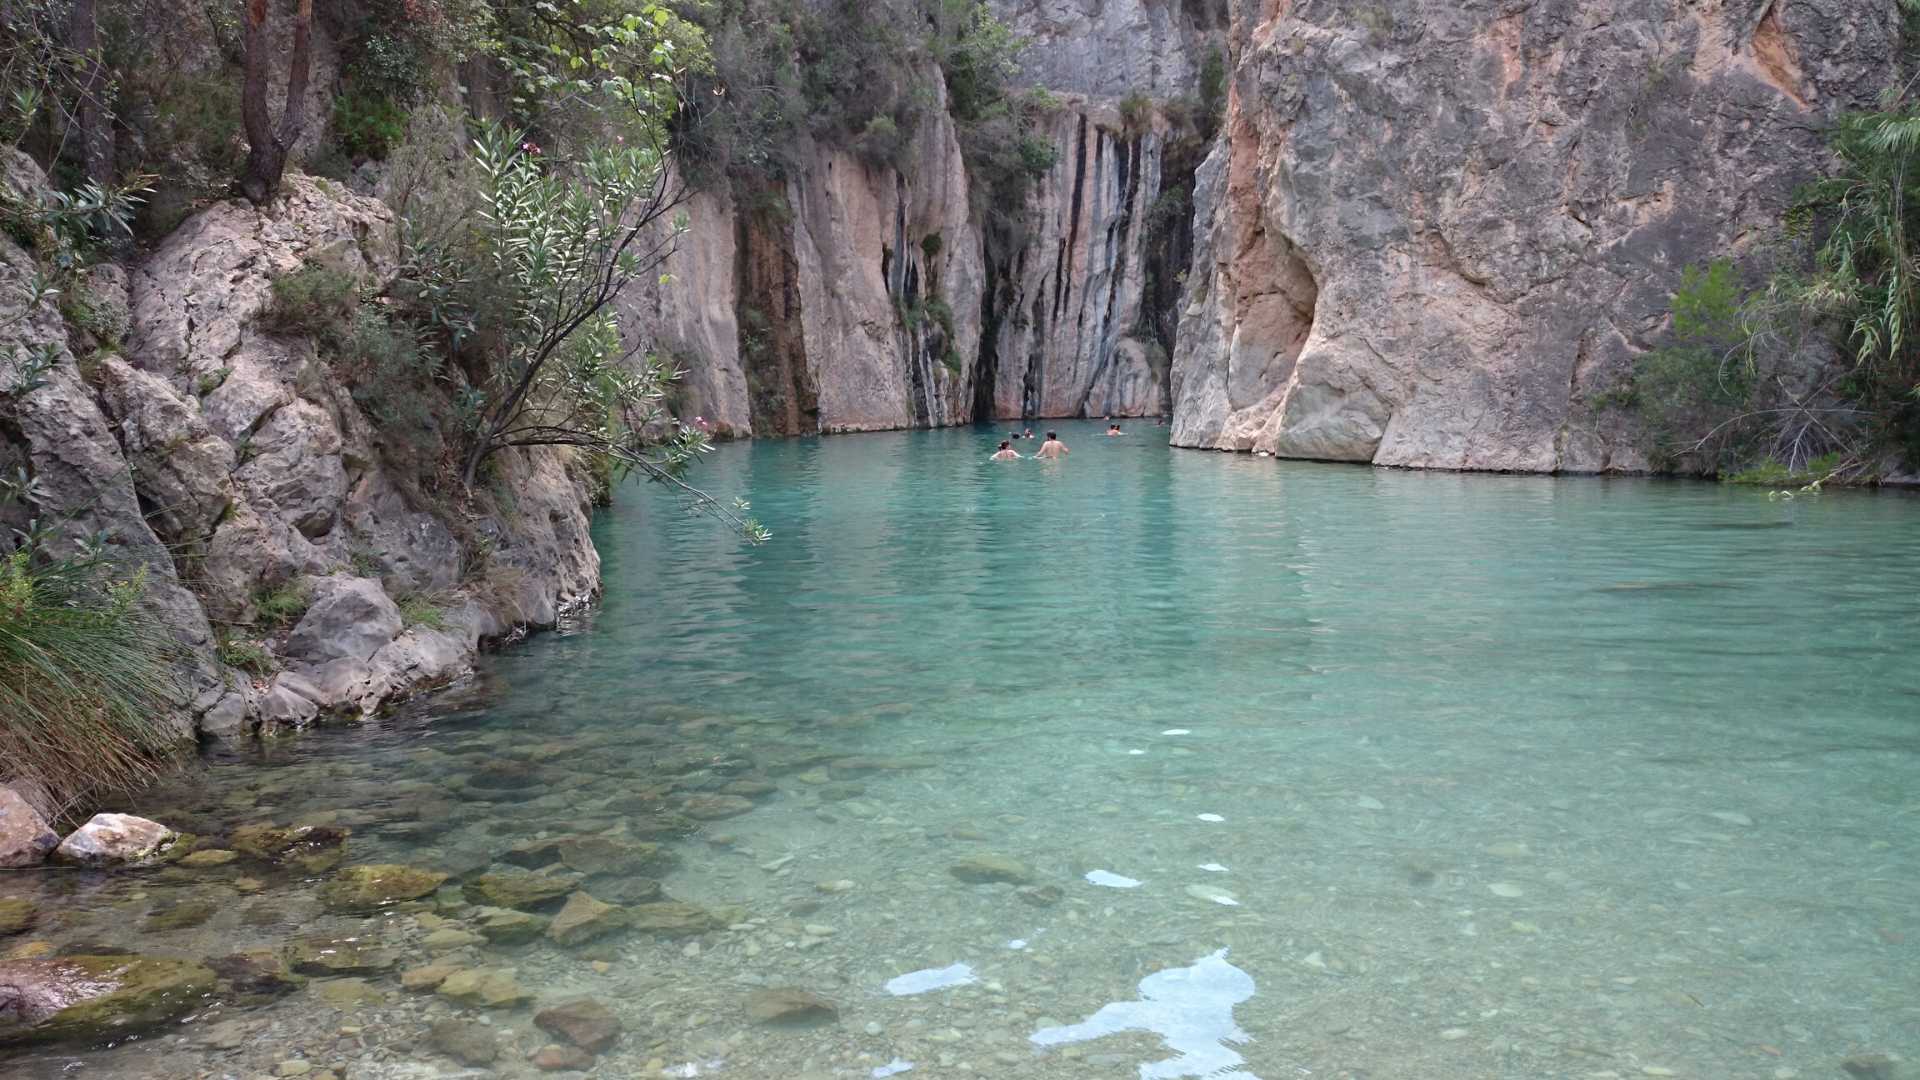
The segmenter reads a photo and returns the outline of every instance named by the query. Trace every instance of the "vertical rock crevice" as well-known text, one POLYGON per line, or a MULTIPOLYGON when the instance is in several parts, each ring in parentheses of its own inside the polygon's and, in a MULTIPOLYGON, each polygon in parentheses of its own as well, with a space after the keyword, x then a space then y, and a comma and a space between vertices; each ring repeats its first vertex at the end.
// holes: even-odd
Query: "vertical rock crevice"
POLYGON ((736 296, 739 358, 746 377, 752 432, 757 436, 807 434, 819 431, 819 405, 807 356, 790 210, 782 187, 765 187, 751 205, 741 208, 736 218, 736 296))

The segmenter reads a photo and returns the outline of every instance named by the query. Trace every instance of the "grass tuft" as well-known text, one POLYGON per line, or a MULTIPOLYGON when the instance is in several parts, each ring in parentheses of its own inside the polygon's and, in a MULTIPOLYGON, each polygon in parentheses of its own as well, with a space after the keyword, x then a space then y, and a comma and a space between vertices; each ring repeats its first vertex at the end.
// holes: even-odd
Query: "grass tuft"
POLYGON ((178 734, 168 720, 185 706, 185 695, 172 669, 182 650, 166 626, 139 604, 146 573, 86 555, 51 561, 36 558, 36 547, 27 544, 0 557, 0 764, 9 778, 37 780, 68 805, 103 791, 131 789, 154 778, 178 749, 178 734))

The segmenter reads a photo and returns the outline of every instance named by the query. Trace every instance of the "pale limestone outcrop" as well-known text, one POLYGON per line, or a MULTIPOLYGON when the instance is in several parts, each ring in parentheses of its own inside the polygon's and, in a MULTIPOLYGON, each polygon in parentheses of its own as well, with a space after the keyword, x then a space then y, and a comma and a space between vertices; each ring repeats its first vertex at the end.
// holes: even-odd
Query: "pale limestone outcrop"
POLYGON ((793 212, 792 252, 805 354, 813 359, 820 431, 855 431, 962 423, 971 417, 971 360, 978 352, 977 300, 984 280, 980 240, 971 227, 968 179, 951 121, 942 112, 917 132, 910 153, 918 168, 910 177, 870 165, 851 154, 817 148, 787 188, 793 212))
MULTIPOLYGON (((245 625, 256 619, 254 600, 262 590, 294 584, 308 592, 314 603, 279 648, 290 669, 260 687, 241 687, 247 714, 267 726, 301 726, 329 712, 365 713, 417 685, 441 682, 465 668, 481 639, 518 624, 550 625, 565 606, 597 588, 598 560, 588 537, 583 490, 556 452, 504 455, 497 461, 500 484, 514 495, 512 517, 482 517, 473 527, 488 536, 494 572, 485 605, 456 604, 445 630, 405 629, 391 595, 450 590, 461 582, 461 546, 443 508, 423 501, 387 462, 381 436, 308 338, 275 332, 262 321, 275 277, 306 267, 326 266, 379 289, 397 272, 392 215, 379 203, 294 175, 282 201, 265 214, 234 201, 211 208, 172 234, 133 274, 128 362, 106 361, 105 396, 121 423, 129 453, 177 509, 158 518, 171 544, 204 553, 205 598, 216 616, 245 625)), ((236 725, 231 705, 209 716, 216 728, 236 725)))
POLYGON ((1180 445, 1269 451, 1280 455, 1442 468, 1593 471, 1644 469, 1627 417, 1594 402, 1628 376, 1634 355, 1654 343, 1682 266, 1741 250, 1776 229, 1785 201, 1822 155, 1820 124, 1843 110, 1868 105, 1885 81, 1896 46, 1894 4, 1820 0, 1688 4, 1673 0, 1558 1, 1521 7, 1484 0, 1442 5, 1400 0, 1364 9, 1325 0, 1235 0, 1231 94, 1224 133, 1201 174, 1196 198, 1198 242, 1174 362, 1174 441, 1180 445))
MULTIPOLYGON (((54 360, 31 392, 0 394, 0 469, 32 478, 32 505, 0 509, 10 527, 24 525, 26 514, 66 523, 65 540, 103 534, 119 557, 147 568, 146 601, 188 647, 183 677, 193 699, 179 733, 240 734, 258 727, 300 727, 329 714, 363 715, 420 686, 441 684, 466 669, 482 642, 526 625, 545 626, 598 588, 598 558, 588 534, 586 487, 560 451, 503 454, 496 458, 500 511, 481 505, 459 511, 421 496, 402 451, 389 459, 385 439, 309 339, 272 331, 262 318, 276 277, 310 265, 331 266, 377 290, 397 272, 393 224, 385 207, 296 174, 286 180, 285 197, 264 213, 236 201, 216 205, 184 224, 128 274, 97 267, 87 277, 88 330, 66 327, 51 300, 8 315, 0 343, 6 385, 28 356, 44 352, 54 360), (209 613, 233 633, 271 646, 285 671, 260 681, 217 664, 209 613), (301 588, 314 602, 284 639, 261 624, 257 600, 266 590, 301 588), (393 598, 430 592, 443 627, 406 626, 393 598), (456 525, 488 553, 477 574, 465 563, 456 525), (82 366, 69 343, 89 351, 82 366)), ((27 254, 0 237, 0 297, 23 308, 33 265, 27 254)), ((4 170, 17 189, 43 184, 31 162, 16 156, 4 170)))
POLYGON ((128 814, 100 812, 62 840, 52 855, 56 861, 80 866, 95 867, 134 864, 151 859, 160 854, 179 837, 176 831, 158 822, 128 814))
POLYGON ((44 861, 61 841, 37 810, 11 787, 0 785, 0 869, 32 866, 44 861))
POLYGON ((993 11, 1028 42, 1019 59, 1024 80, 1060 91, 1116 101, 1134 93, 1161 100, 1195 93, 1212 37, 1226 28, 1226 0, 992 0, 993 11))
POLYGON ((670 400, 677 416, 688 424, 703 425, 719 438, 751 435, 753 428, 746 375, 740 364, 736 258, 738 225, 732 200, 726 192, 691 191, 682 207, 687 228, 676 238, 661 271, 665 279, 628 288, 617 302, 622 331, 628 342, 674 364, 683 373, 670 400))
POLYGON ((630 341, 675 359, 686 371, 673 404, 684 423, 699 418, 718 435, 769 435, 951 425, 992 418, 1164 414, 1170 349, 1146 330, 1148 215, 1163 192, 1164 122, 1129 134, 1115 106, 1074 98, 1045 120, 1038 133, 1054 143, 1058 163, 1029 193, 1024 241, 992 264, 951 120, 939 113, 916 133, 910 176, 816 144, 800 149, 793 179, 765 190, 692 194, 685 207, 688 222, 665 266, 666 283, 638 282, 619 301, 630 341))

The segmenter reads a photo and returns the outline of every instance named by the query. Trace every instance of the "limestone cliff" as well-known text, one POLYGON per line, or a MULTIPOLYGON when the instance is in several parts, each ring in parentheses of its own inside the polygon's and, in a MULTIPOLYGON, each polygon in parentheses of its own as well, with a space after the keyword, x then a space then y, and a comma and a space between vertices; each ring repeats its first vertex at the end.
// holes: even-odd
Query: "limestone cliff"
MULTIPOLYGON (((79 286, 85 326, 69 326, 52 298, 27 307, 33 259, 10 240, 0 239, 0 287, 10 317, 1 354, 17 366, 26 346, 51 345, 55 362, 37 389, 0 395, 0 470, 25 472, 34 482, 34 513, 78 536, 103 532, 124 557, 148 567, 148 598, 188 648, 194 705, 184 723, 218 734, 305 724, 326 713, 364 714, 418 686, 442 682, 466 668, 481 640, 557 620, 563 608, 597 589, 599 561, 587 534, 587 491, 559 453, 518 454, 503 462, 488 497, 460 508, 422 488, 419 463, 395 458, 403 433, 377 428, 310 339, 275 331, 264 318, 274 279, 303 267, 326 266, 377 289, 394 275, 398 255, 391 215, 380 203, 293 175, 282 200, 264 214, 238 202, 220 202, 191 219, 129 268, 101 265, 79 286), (273 654, 272 671, 243 672, 220 664, 220 638, 258 643, 273 654), (296 617, 277 629, 267 624, 260 601, 273 592, 298 598, 296 617), (412 599, 406 619, 394 598, 412 599)), ((42 182, 33 163, 18 155, 8 163, 14 190, 29 199, 42 182)))
POLYGON ((1115 110, 1082 102, 1054 114, 1044 131, 1056 149, 1057 165, 1036 186, 1025 209, 1026 241, 995 265, 999 285, 981 304, 993 333, 979 371, 992 382, 980 419, 1164 414, 1169 361, 1167 346, 1152 336, 1146 265, 1150 247, 1148 218, 1162 190, 1165 125, 1130 133, 1115 110))
POLYGON ((973 398, 971 359, 979 350, 979 301, 984 277, 979 234, 970 226, 967 176, 950 120, 939 110, 914 136, 911 174, 870 163, 854 153, 809 144, 790 180, 747 191, 696 191, 687 203, 687 226, 665 268, 669 279, 621 297, 623 324, 656 352, 673 357, 687 373, 676 407, 684 420, 699 415, 720 434, 777 435, 943 425, 969 421, 973 398))
POLYGON ((991 245, 950 118, 940 109, 915 135, 906 172, 872 164, 853 152, 809 144, 789 180, 761 188, 711 186, 691 194, 667 281, 622 297, 623 320, 636 339, 675 359, 686 373, 675 408, 684 419, 700 418, 722 435, 769 435, 948 425, 982 419, 1165 414, 1175 295, 1155 293, 1150 266, 1167 248, 1180 250, 1180 265, 1161 270, 1169 283, 1184 266, 1185 216, 1178 220, 1180 241, 1153 233, 1149 220, 1165 192, 1169 123, 1156 114, 1124 119, 1114 99, 1064 94, 1040 130, 1057 159, 1015 214, 1023 227, 1004 251, 991 245))
POLYGON ((1341 3, 1330 0, 1235 0, 1231 15, 1231 87, 1223 135, 1201 173, 1196 199, 1198 239, 1173 367, 1175 443, 1407 466, 1536 471, 1642 470, 1625 416, 1596 407, 1594 399, 1618 385, 1664 325, 1668 297, 1684 265, 1743 250, 1773 232, 1792 190, 1823 157, 1821 124, 1842 111, 1869 106, 1893 69, 1898 27, 1893 0, 1579 0, 1341 3))

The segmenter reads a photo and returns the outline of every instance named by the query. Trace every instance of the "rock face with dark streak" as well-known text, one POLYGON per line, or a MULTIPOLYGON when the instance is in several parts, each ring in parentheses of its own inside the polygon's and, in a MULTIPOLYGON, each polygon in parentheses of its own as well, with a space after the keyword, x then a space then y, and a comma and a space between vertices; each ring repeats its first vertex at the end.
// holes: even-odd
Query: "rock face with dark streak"
POLYGON ((1642 470, 1625 416, 1594 401, 1628 376, 1634 355, 1655 343, 1683 265, 1741 251, 1776 230, 1783 204, 1822 156, 1820 126, 1839 113, 1869 105, 1890 75, 1897 42, 1893 0, 1577 0, 1344 3, 1333 0, 1233 0, 1230 101, 1223 134, 1201 173, 1196 197, 1198 241, 1172 369, 1176 444, 1405 466, 1532 471, 1642 470))

